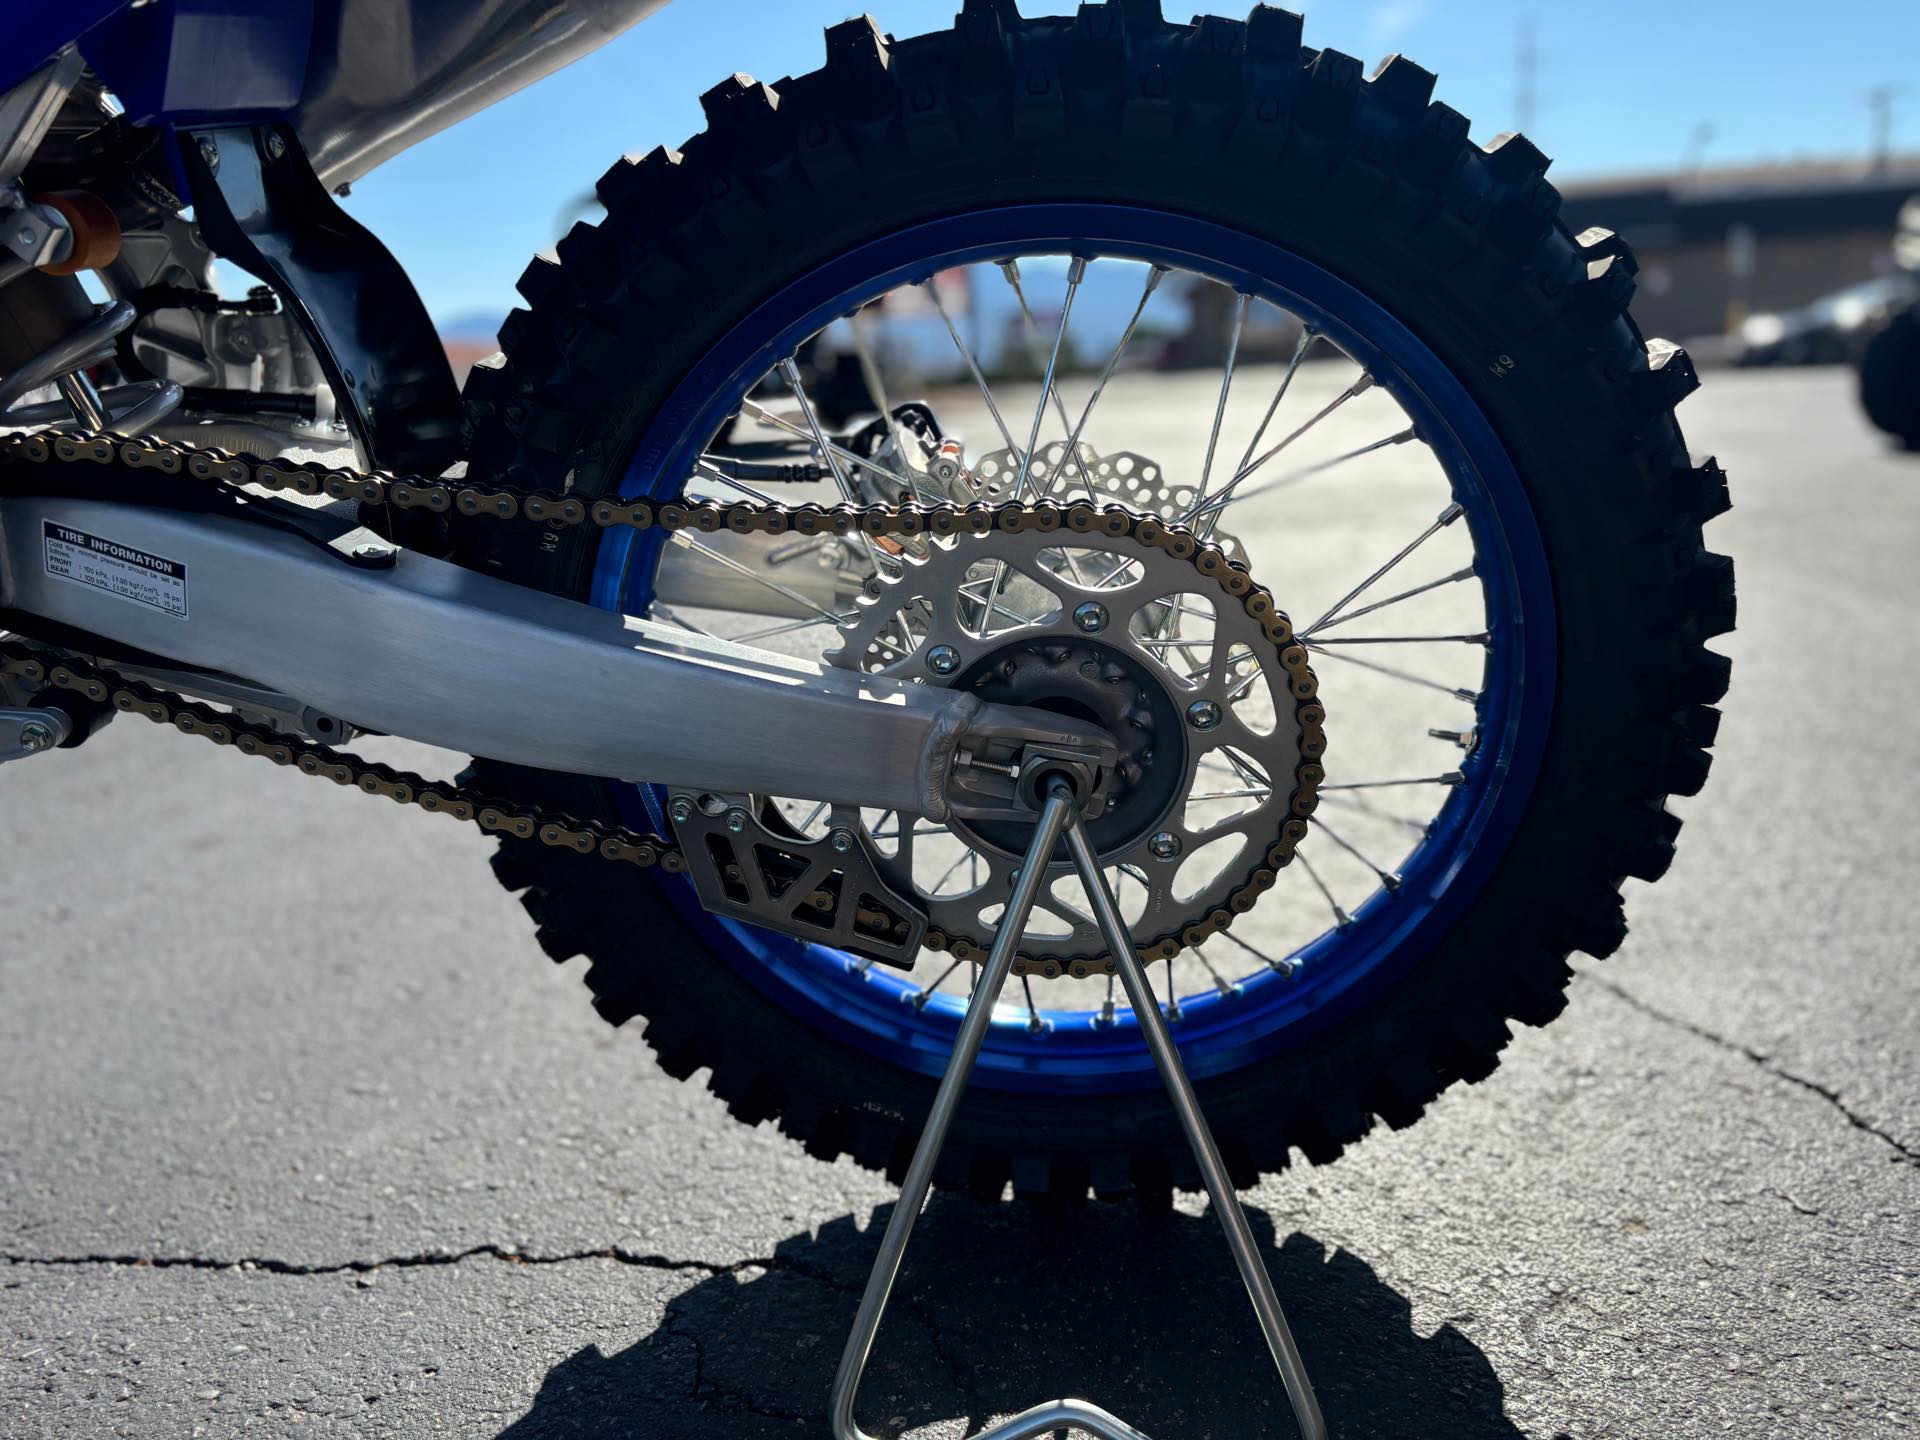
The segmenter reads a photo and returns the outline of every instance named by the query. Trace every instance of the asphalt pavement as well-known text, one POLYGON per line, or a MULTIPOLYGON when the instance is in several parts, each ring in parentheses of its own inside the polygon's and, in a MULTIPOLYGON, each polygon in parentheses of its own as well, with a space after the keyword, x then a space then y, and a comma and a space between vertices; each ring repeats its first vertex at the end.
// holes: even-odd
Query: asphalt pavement
MULTIPOLYGON (((702 1089, 666 1078, 637 1036, 608 1030, 590 1011, 574 965, 549 966, 517 904, 490 879, 480 836, 125 721, 79 752, 0 771, 0 1436, 367 1435, 742 1437, 823 1434, 826 1389, 891 1197, 885 1181, 733 1122, 702 1089)), ((1613 961, 1581 962, 1564 1017, 1518 1036, 1496 1077, 1446 1095, 1416 1127, 1371 1138, 1338 1165, 1271 1178, 1246 1198, 1337 1436, 1902 1437, 1920 1427, 1920 724, 1920 459, 1890 452, 1860 421, 1842 371, 1713 374, 1682 412, 1692 443, 1731 471, 1737 507, 1710 534, 1740 565, 1742 629, 1713 782, 1693 801, 1674 872, 1630 894, 1631 940, 1613 961)), ((1192 1201, 1158 1217, 1118 1204, 1061 1215, 943 1197, 922 1225, 861 1411, 870 1430, 950 1438, 1047 1396, 1083 1392, 1158 1437, 1290 1435, 1284 1408, 1211 1219, 1192 1201)))

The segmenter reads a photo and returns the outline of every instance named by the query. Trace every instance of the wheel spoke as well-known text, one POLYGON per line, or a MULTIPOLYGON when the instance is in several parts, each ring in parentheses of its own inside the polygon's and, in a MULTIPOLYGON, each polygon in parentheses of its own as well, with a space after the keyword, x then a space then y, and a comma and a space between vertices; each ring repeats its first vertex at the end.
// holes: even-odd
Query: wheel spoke
MULTIPOLYGON (((911 833, 918 837, 938 836, 951 834, 950 828, 943 826, 913 827, 911 833)), ((897 829, 890 831, 873 830, 869 832, 870 838, 877 840, 900 838, 904 832, 897 829)))
POLYGON ((1323 783, 1318 789, 1323 793, 1330 791, 1346 791, 1426 785, 1458 786, 1465 783, 1465 775, 1459 771, 1451 771, 1433 776, 1371 780, 1334 783, 1323 783))
POLYGON ((1303 326, 1302 332, 1272 399, 1235 469, 1236 474, 1245 469, 1275 416, 1300 367, 1306 353, 1318 336, 1318 332, 1311 327, 1303 326))
POLYGON ((1352 917, 1338 902, 1318 871, 1304 853, 1296 851, 1295 859, 1300 861, 1305 871, 1328 904, 1335 918, 1337 926, 1344 927, 1350 924, 1352 917))
MULTIPOLYGON (((1051 351, 1047 359, 1041 383, 1041 394, 1036 406, 1028 440, 1012 490, 1015 500, 1025 490, 1032 490, 1036 501, 1043 497, 1031 477, 1031 468, 1038 439, 1044 421, 1049 395, 1059 404, 1059 398, 1054 390, 1054 378, 1060 354, 1067 333, 1074 300, 1086 270, 1086 262, 1076 256, 1070 264, 1067 288, 1051 351)), ((997 606, 998 598, 1009 569, 1002 563, 994 570, 987 600, 989 622, 997 606)), ((1002 267, 1021 299, 1022 310, 1027 310, 1024 294, 1020 287, 1017 268, 1002 267)), ((1059 406, 1064 429, 1066 423, 1064 407, 1059 406)), ((1079 580, 1077 568, 1070 560, 1070 566, 1079 580)))
MULTIPOLYGON (((1027 299, 1016 260, 999 263, 1001 272, 1014 291, 1023 319, 1023 332, 1028 338, 1028 345, 1035 361, 1041 360, 1041 334, 1037 319, 1027 299)), ((1047 361, 1047 377, 1043 382, 1042 409, 1050 395, 1054 403, 1063 432, 1070 428, 1063 399, 1053 387, 1052 377, 1059 350, 1059 336, 1056 335, 1051 359, 1047 361)), ((1079 277, 1084 275, 1086 261, 1074 256, 1069 273, 1069 284, 1066 305, 1070 308, 1079 277)), ((1063 309, 1059 334, 1065 331, 1066 315, 1063 309)))
MULTIPOLYGON (((850 505, 858 505, 859 498, 841 467, 835 452, 838 448, 829 442, 808 396, 794 360, 789 356, 780 362, 780 367, 791 388, 815 443, 825 457, 836 486, 843 500, 850 505)), ((858 532, 875 572, 885 573, 888 568, 872 538, 863 531, 858 532)))
MULTIPOLYGON (((1081 436, 1132 338, 1146 306, 1167 270, 1155 265, 1150 271, 1141 295, 1119 341, 1098 378, 1089 398, 1069 436, 1066 454, 1080 470, 1083 483, 1089 483, 1078 452, 1081 436)), ((1048 479, 1041 498, 1050 497, 1062 471, 1057 469, 1048 479)))
POLYGON ((1359 447, 1332 458, 1271 479, 1250 487, 1237 498, 1239 502, 1247 501, 1331 470, 1343 464, 1389 447, 1409 442, 1417 438, 1416 431, 1409 427, 1381 439, 1359 447))
POLYGON ((887 394, 880 368, 873 354, 863 317, 867 313, 865 309, 846 319, 864 379, 879 408, 902 464, 906 464, 907 446, 887 394))
POLYGON ((1224 998, 1235 998, 1241 993, 1239 987, 1225 979, 1203 951, 1196 948, 1193 952, 1207 971, 1220 995, 1224 998))
POLYGON ((1321 638, 1314 642, 1317 648, 1336 646, 1402 644, 1435 644, 1458 643, 1485 647, 1490 644, 1491 636, 1486 632, 1444 635, 1414 636, 1377 636, 1321 638))
POLYGON ((1016 452, 1018 447, 994 399, 990 388, 970 348, 965 344, 932 279, 918 283, 941 317, 956 348, 978 388, 986 407, 998 430, 1008 451, 1016 452))
POLYGON ((1373 861, 1335 831, 1316 813, 1312 821, 1328 838, 1375 874, 1384 888, 1391 891, 1399 888, 1400 882, 1398 877, 1373 861))
POLYGON ((1344 595, 1337 603, 1299 634, 1303 639, 1325 625, 1357 598, 1416 551, 1431 537, 1450 525, 1464 513, 1463 508, 1457 501, 1449 504, 1431 524, 1392 557, 1344 595))
POLYGON ((684 630, 709 638, 719 638, 712 632, 684 618, 665 602, 656 600, 653 609, 653 613, 684 630))
POLYGON ((1189 804, 1247 798, 1265 799, 1272 794, 1271 789, 1248 789, 1221 791, 1189 795, 1186 800, 1189 804))
MULTIPOLYGON (((959 869, 970 860, 977 860, 977 854, 968 847, 929 888, 932 893, 938 893, 959 869)), ((970 874, 970 884, 974 878, 970 874)))
POLYGON ((1232 501, 1239 486, 1267 463, 1310 431, 1328 416, 1371 387, 1375 382, 1370 374, 1365 373, 1292 432, 1248 465, 1239 470, 1223 489, 1208 500, 1200 501, 1179 518, 1180 522, 1191 525, 1204 535, 1210 536, 1218 525, 1219 517, 1232 501))
POLYGON ((1323 630, 1342 624, 1437 589, 1475 577, 1477 571, 1470 565, 1440 578, 1411 588, 1397 594, 1344 613, 1316 628, 1323 630))
POLYGON ((923 1009, 937 989, 963 961, 956 959, 945 968, 933 982, 917 991, 912 997, 912 1003, 916 1009, 923 1009))
POLYGON ((1401 669, 1376 662, 1339 650, 1325 649, 1316 641, 1306 641, 1307 648, 1312 652, 1413 684, 1437 691, 1469 704, 1476 704, 1479 698, 1478 692, 1448 685, 1401 669))
POLYGON ((1425 835, 1429 823, 1411 819, 1382 810, 1371 804, 1361 797, 1350 793, 1326 794, 1323 786, 1321 796, 1322 803, 1330 803, 1349 808, 1372 819, 1406 828, 1418 834, 1425 835))
POLYGON ((1250 763, 1246 761, 1230 748, 1224 747, 1216 752, 1243 782, 1269 792, 1273 789, 1271 780, 1250 763))
POLYGON ((1274 972, 1289 978, 1300 969, 1299 962, 1291 958, 1276 959, 1229 930, 1216 931, 1216 937, 1224 939, 1251 955, 1274 972))
POLYGON ((752 567, 713 548, 686 531, 671 532, 669 542, 678 545, 748 579, 812 612, 819 620, 838 625, 853 617, 849 614, 838 614, 822 607, 798 590, 768 578, 752 567))
POLYGON ((1202 472, 1196 496, 1195 509, 1202 508, 1207 497, 1211 471, 1228 403, 1247 311, 1252 298, 1250 294, 1241 293, 1237 300, 1216 406, 1205 452, 1202 472))
POLYGON ((696 475, 730 486, 755 501, 772 506, 779 503, 769 494, 745 483, 722 469, 719 462, 725 458, 704 454, 697 459, 695 471, 696 475))
MULTIPOLYGON (((1070 264, 1067 288, 1059 320, 1041 380, 1041 391, 1014 487, 1014 496, 1017 500, 1022 489, 1033 488, 1037 500, 1039 496, 1038 487, 1031 487, 1030 470, 1050 397, 1059 409, 1063 431, 1069 428, 1064 409, 1055 388, 1055 376, 1060 355, 1068 330, 1073 303, 1086 271, 1086 262, 1076 256, 1070 264)), ((1031 318, 1018 277, 1017 267, 1010 263, 1002 268, 1008 272, 1010 281, 1021 298, 1022 310, 1031 318)))
MULTIPOLYGON (((966 583, 957 588, 957 593, 984 606, 988 601, 992 586, 990 580, 983 579, 966 583)), ((1038 617, 1012 610, 1003 597, 993 601, 993 613, 1006 616, 1021 624, 1037 623, 1038 617)))

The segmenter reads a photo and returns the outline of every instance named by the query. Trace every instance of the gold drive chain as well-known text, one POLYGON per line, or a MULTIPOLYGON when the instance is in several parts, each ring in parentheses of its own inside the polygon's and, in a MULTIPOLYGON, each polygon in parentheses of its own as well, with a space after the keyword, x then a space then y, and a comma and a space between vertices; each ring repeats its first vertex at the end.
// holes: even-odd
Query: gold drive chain
MULTIPOLYGON (((601 499, 471 486, 179 445, 171 441, 56 429, 0 436, 0 464, 115 467, 405 510, 533 522, 547 527, 817 535, 864 535, 876 540, 1034 531, 1124 536, 1185 561, 1260 624, 1284 672, 1301 739, 1287 818, 1223 905, 1139 946, 1142 959, 1165 959, 1225 928, 1272 886, 1306 834, 1323 776, 1325 714, 1307 653, 1270 594, 1222 550, 1177 526, 1114 504, 1067 503, 803 505, 601 499)), ((37 686, 50 685, 338 784, 478 825, 486 831, 626 863, 680 873, 687 864, 671 840, 614 826, 557 816, 393 769, 322 745, 251 725, 229 714, 75 659, 55 659, 35 650, 0 645, 0 671, 37 686)), ((929 928, 926 945, 966 960, 984 960, 980 947, 929 928)), ((1015 971, 1050 977, 1063 973, 1057 960, 1022 956, 1015 971)), ((1075 975, 1112 967, 1074 960, 1075 975)))

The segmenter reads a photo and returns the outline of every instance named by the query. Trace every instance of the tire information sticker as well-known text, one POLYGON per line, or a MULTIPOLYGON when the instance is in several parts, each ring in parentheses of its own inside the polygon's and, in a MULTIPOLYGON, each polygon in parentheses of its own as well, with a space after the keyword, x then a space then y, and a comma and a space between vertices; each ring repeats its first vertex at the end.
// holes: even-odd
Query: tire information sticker
POLYGON ((43 521, 45 570, 50 575, 78 582, 177 618, 188 619, 187 568, 181 563, 51 521, 43 521))

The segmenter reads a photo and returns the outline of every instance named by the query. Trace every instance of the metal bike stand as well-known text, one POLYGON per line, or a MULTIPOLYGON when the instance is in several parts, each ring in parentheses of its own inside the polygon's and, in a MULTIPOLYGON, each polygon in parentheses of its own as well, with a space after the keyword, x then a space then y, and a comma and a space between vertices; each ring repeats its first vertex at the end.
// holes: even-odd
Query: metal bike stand
MULTIPOLYGON (((956 1043, 882 1241, 834 1380, 831 1407, 835 1440, 872 1440, 858 1428, 853 1412, 859 1386, 913 1230, 927 1198, 936 1161, 976 1059, 1050 858, 1063 833, 1105 942, 1188 1141, 1273 1358, 1304 1440, 1323 1440, 1327 1432, 1311 1384, 1235 1192, 1095 854, 1069 785, 1057 778, 1048 782, 1035 835, 1018 873, 990 953, 966 1011, 956 1043)), ((976 1434, 971 1440, 1026 1440, 1060 1429, 1078 1430, 1106 1440, 1148 1440, 1143 1434, 1100 1407, 1075 1398, 1047 1401, 976 1434)))

